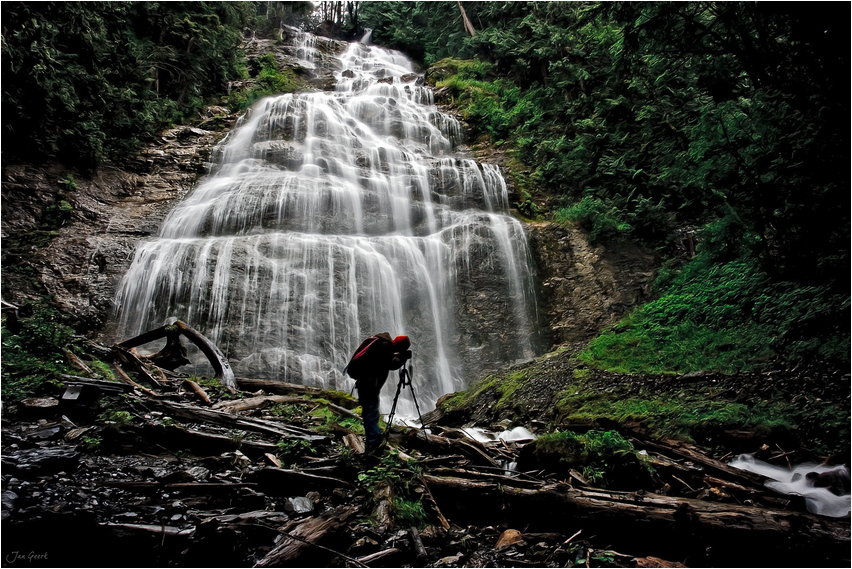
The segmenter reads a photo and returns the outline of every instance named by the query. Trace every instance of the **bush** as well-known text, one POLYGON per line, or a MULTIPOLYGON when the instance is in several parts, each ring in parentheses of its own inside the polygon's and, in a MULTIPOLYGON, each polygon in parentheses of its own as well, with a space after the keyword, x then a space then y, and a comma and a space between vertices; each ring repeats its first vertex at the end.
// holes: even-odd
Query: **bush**
MULTIPOLYGON (((80 353, 81 349, 72 329, 63 323, 59 312, 43 303, 32 307, 32 315, 19 319, 19 329, 13 332, 4 320, 2 328, 2 394, 4 399, 19 400, 26 397, 46 394, 60 385, 60 374, 73 374, 74 370, 68 366, 63 350, 80 353)), ((30 307, 21 307, 21 312, 26 312, 30 307)))

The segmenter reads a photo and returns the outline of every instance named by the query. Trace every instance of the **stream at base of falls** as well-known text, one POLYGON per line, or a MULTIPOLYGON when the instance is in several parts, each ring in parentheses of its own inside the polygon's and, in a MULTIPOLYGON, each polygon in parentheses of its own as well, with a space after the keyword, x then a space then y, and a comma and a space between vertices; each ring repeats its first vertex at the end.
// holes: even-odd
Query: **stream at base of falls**
MULTIPOLYGON (((458 151, 463 132, 457 120, 438 110, 421 74, 402 53, 360 43, 342 44, 335 57, 317 57, 319 38, 299 33, 299 64, 310 69, 322 60, 333 65, 337 83, 334 91, 292 93, 266 98, 250 109, 213 153, 213 169, 166 218, 157 237, 138 246, 132 265, 120 283, 116 301, 120 332, 129 338, 175 317, 199 330, 226 353, 237 377, 260 377, 350 392, 354 382, 342 372, 352 352, 365 336, 383 332, 411 337, 413 386, 422 412, 433 408, 440 395, 458 390, 487 371, 534 357, 540 351, 535 288, 530 252, 522 224, 508 213, 509 193, 498 166, 479 163, 458 151)), ((403 417, 416 413, 409 389, 403 391, 397 413, 403 417)), ((382 394, 382 411, 388 410, 398 382, 392 373, 382 394)), ((209 373, 202 355, 190 353, 198 373, 209 373)))

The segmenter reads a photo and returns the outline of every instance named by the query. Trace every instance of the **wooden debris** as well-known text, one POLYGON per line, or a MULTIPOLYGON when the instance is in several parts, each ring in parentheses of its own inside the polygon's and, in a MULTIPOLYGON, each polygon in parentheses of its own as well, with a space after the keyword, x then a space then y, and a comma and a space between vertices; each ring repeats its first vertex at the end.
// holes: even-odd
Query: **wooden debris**
MULTIPOLYGON (((319 547, 319 541, 330 531, 336 529, 344 524, 359 511, 356 506, 341 506, 329 512, 317 517, 312 517, 301 523, 293 530, 285 533, 285 538, 262 559, 256 563, 253 567, 267 567, 280 565, 298 558, 304 549, 313 545, 319 547)), ((359 566, 364 566, 360 562, 335 552, 338 555, 354 562, 359 566)))
MULTIPOLYGON (((172 335, 182 334, 195 344, 205 355, 212 366, 221 384, 227 389, 234 392, 238 389, 233 372, 227 359, 217 347, 205 337, 182 321, 178 320, 173 324, 160 327, 120 343, 116 346, 120 352, 172 335)), ((162 356, 163 350, 157 353, 162 356)), ((170 343, 167 342, 167 349, 170 343)))
POLYGON ((264 487, 267 493, 289 496, 304 494, 309 491, 316 490, 332 491, 336 488, 352 488, 352 484, 348 481, 333 477, 313 474, 289 469, 266 467, 252 475, 251 480, 256 481, 264 487))
POLYGON ((266 392, 280 395, 297 394, 311 395, 332 401, 342 407, 350 410, 356 408, 359 404, 355 399, 336 392, 326 391, 316 387, 302 385, 271 380, 247 378, 236 378, 236 381, 243 390, 254 392, 258 390, 262 390, 266 392))
POLYGON ((121 366, 116 363, 112 366, 118 373, 121 378, 127 383, 137 389, 153 397, 159 397, 159 395, 150 389, 143 386, 139 384, 132 380, 129 376, 121 367, 121 366))
POLYGON ((265 453, 264 456, 277 468, 282 468, 282 464, 280 460, 274 455, 270 453, 265 453))
POLYGON ((728 545, 740 547, 745 539, 754 547, 776 547, 779 541, 794 547, 800 546, 849 549, 851 541, 848 521, 838 520, 797 512, 683 498, 676 498, 647 493, 625 492, 572 488, 565 485, 543 485, 538 490, 457 478, 423 475, 442 505, 464 505, 462 510, 456 509, 456 513, 475 512, 484 517, 499 515, 502 507, 508 508, 516 522, 525 515, 532 519, 564 519, 617 532, 621 530, 635 533, 641 527, 643 540, 665 539, 682 539, 687 542, 695 535, 722 548, 728 545))
POLYGON ((300 397, 281 395, 265 395, 260 396, 228 401, 221 401, 213 406, 213 408, 232 413, 235 413, 268 407, 268 406, 278 404, 325 406, 337 414, 360 420, 360 415, 342 407, 329 402, 306 399, 300 397))
POLYGON ((357 558, 358 562, 365 565, 376 562, 395 555, 401 552, 401 550, 397 548, 390 548, 375 553, 357 558))
POLYGON ((90 376, 94 375, 94 372, 75 354, 67 349, 63 349, 63 352, 71 364, 78 368, 82 371, 90 376))
POLYGON ((349 433, 343 436, 343 440, 344 444, 353 450, 360 455, 364 454, 365 450, 365 447, 363 442, 359 436, 353 433, 349 433))
POLYGON ((213 403, 204 389, 197 383, 185 377, 184 382, 205 404, 209 405, 213 405, 213 403))
POLYGON ((373 498, 375 505, 373 512, 373 516, 376 521, 376 531, 381 535, 386 534, 392 527, 391 511, 392 507, 393 489, 389 484, 382 484, 373 494, 373 498))
POLYGON ((416 527, 410 527, 408 531, 409 537, 410 537, 415 554, 418 559, 425 559, 428 555, 422 541, 419 533, 416 527))
POLYGON ((237 416, 226 412, 203 408, 187 404, 161 400, 147 402, 148 404, 173 416, 181 417, 201 422, 209 422, 223 425, 234 428, 270 434, 286 438, 299 438, 311 441, 325 441, 327 437, 316 434, 312 431, 289 425, 248 417, 237 416))
POLYGON ((450 525, 448 521, 441 511, 428 485, 421 475, 420 480, 422 484, 427 496, 430 503, 436 514, 443 529, 446 531, 450 529, 450 525))
POLYGON ((136 354, 131 350, 124 349, 120 347, 113 347, 113 351, 121 362, 128 366, 133 367, 143 380, 156 387, 162 389, 163 385, 150 374, 148 370, 136 354))

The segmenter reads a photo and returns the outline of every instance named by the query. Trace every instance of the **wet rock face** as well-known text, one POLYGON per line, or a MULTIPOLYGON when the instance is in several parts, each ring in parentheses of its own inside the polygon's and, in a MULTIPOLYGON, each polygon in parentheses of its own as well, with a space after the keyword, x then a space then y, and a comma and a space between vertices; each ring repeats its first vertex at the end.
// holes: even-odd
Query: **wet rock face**
POLYGON ((604 247, 590 245, 581 231, 547 222, 535 222, 528 225, 529 235, 541 285, 542 305, 548 328, 542 332, 550 336, 554 345, 587 340, 618 320, 633 308, 650 298, 650 285, 655 273, 657 262, 654 256, 633 243, 625 242, 604 247))
POLYGON ((112 309, 116 283, 127 268, 137 243, 155 234, 160 223, 175 202, 185 196, 200 174, 205 173, 210 148, 224 134, 190 127, 180 127, 165 131, 159 141, 119 167, 115 165, 103 167, 89 180, 57 164, 40 167, 28 165, 4 166, 2 187, 4 212, 2 227, 5 254, 10 244, 16 261, 34 268, 35 283, 7 270, 4 262, 4 299, 13 303, 43 297, 47 292, 67 312, 77 318, 77 324, 81 329, 95 330, 105 326, 112 309), (44 222, 49 206, 66 200, 72 207, 68 220, 55 230, 55 236, 43 247, 36 247, 36 241, 45 237, 44 222), (58 181, 72 177, 76 190, 58 181))

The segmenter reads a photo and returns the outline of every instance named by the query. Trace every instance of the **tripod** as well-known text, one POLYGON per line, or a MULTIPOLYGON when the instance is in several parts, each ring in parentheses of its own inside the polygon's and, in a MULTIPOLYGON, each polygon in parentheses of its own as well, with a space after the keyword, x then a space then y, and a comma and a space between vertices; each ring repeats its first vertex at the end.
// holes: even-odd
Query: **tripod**
POLYGON ((391 427, 400 394, 405 387, 411 388, 412 397, 419 416, 421 427, 423 426, 423 420, 413 388, 411 380, 411 374, 408 368, 408 363, 407 361, 399 371, 399 380, 391 411, 387 420, 387 427, 385 435, 387 435, 391 427))

